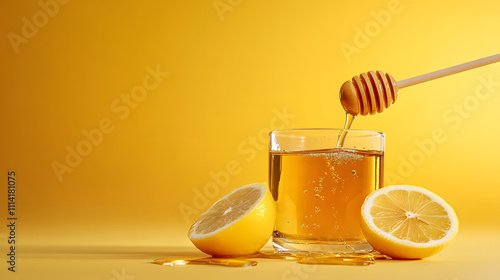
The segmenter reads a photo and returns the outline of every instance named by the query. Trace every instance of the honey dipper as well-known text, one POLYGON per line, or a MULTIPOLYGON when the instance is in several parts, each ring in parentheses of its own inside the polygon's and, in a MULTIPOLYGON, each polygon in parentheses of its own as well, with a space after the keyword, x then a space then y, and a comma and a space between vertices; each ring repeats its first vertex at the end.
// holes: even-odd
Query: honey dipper
POLYGON ((396 81, 392 75, 378 71, 370 71, 359 75, 352 78, 352 81, 348 81, 343 84, 340 91, 340 100, 343 107, 346 112, 354 116, 359 115, 365 115, 379 113, 388 108, 395 102, 398 96, 398 90, 402 88, 425 82, 443 77, 483 66, 500 61, 500 54, 491 56, 454 66, 429 73, 400 81, 396 81))

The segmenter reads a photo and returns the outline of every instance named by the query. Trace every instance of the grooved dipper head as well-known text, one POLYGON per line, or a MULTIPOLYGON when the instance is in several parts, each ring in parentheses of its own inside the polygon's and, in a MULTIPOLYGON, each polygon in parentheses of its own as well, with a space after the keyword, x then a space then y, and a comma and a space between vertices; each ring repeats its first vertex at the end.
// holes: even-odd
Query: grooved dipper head
POLYGON ((388 108, 395 102, 398 96, 398 89, 396 80, 389 74, 385 74, 380 71, 370 71, 353 77, 352 81, 348 81, 343 84, 340 90, 340 100, 343 107, 346 112, 352 115, 365 115, 379 113, 388 108))

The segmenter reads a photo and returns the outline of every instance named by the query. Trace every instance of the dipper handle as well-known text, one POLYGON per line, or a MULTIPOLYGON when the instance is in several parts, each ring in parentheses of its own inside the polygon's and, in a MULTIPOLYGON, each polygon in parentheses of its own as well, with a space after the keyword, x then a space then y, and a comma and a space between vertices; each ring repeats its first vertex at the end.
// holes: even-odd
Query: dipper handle
POLYGON ((406 87, 425 82, 447 76, 480 67, 500 61, 500 53, 498 54, 476 60, 468 62, 447 68, 439 70, 397 82, 399 89, 406 87))
POLYGON ((345 82, 342 86, 340 92, 340 100, 343 107, 346 112, 355 116, 359 114, 364 115, 379 113, 388 108, 396 101, 399 93, 399 89, 421 83, 458 73, 490 64, 500 61, 500 54, 496 54, 491 56, 454 66, 425 74, 397 82, 390 74, 379 71, 370 71, 356 76, 350 81, 345 82))

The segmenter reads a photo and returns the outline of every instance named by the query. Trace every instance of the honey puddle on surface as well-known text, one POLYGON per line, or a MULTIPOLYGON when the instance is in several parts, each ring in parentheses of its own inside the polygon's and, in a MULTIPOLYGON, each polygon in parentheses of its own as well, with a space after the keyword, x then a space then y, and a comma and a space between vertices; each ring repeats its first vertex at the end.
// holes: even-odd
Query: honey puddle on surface
POLYGON ((352 253, 343 253, 339 254, 327 253, 288 253, 268 252, 264 253, 260 252, 249 255, 234 257, 235 258, 227 257, 217 258, 213 257, 201 258, 161 258, 155 260, 151 263, 160 265, 169 266, 200 265, 214 265, 232 267, 246 267, 255 266, 259 263, 253 259, 279 259, 296 261, 297 263, 306 264, 336 265, 353 266, 366 266, 375 264, 375 260, 387 260, 391 258, 378 252, 374 251, 373 252, 360 254, 352 253))

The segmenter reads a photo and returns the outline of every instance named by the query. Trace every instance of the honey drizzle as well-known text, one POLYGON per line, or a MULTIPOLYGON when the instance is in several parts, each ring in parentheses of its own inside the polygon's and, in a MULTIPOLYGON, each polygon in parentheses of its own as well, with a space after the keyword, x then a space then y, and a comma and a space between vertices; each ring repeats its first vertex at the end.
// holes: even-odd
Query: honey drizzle
POLYGON ((343 129, 337 143, 337 148, 339 148, 343 147, 345 140, 348 131, 351 127, 355 117, 355 115, 352 115, 346 112, 346 121, 343 129))

